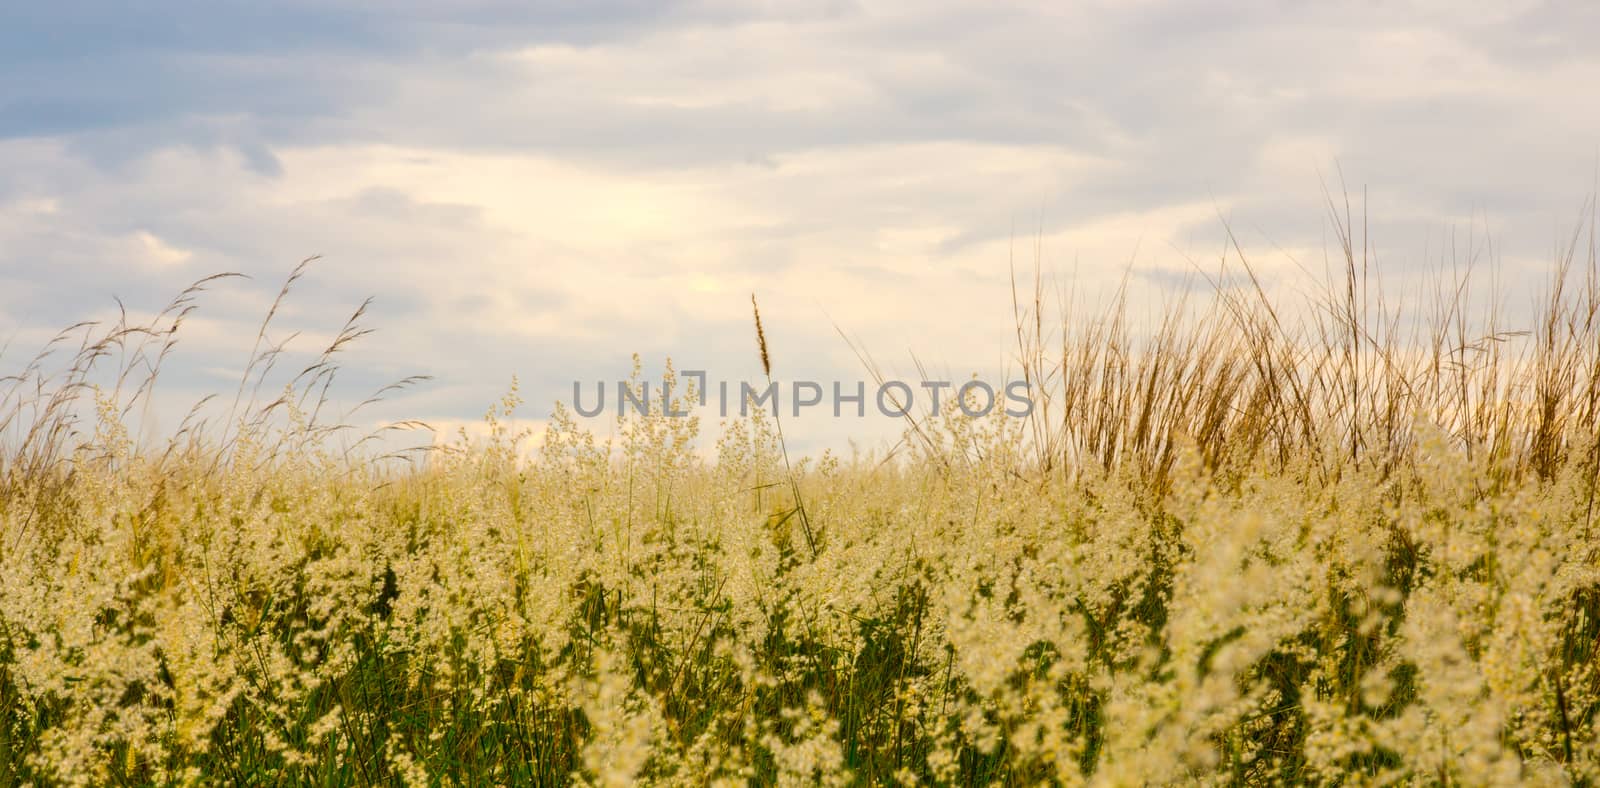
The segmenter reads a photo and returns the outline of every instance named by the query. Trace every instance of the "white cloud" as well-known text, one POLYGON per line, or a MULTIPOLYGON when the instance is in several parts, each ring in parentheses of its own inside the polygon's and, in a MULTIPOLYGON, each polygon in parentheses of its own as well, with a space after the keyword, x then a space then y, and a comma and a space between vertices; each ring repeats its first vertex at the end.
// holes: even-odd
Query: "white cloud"
POLYGON ((132 254, 144 262, 157 267, 179 266, 194 257, 191 251, 175 247, 147 230, 137 230, 129 236, 132 254))
MULTIPOLYGON (((1316 269, 1329 235, 1320 177, 1338 191, 1341 169, 1358 197, 1367 184, 1375 242, 1398 279, 1436 262, 1442 234, 1488 217, 1509 265, 1530 267, 1571 224, 1592 179, 1600 109, 1582 99, 1600 75, 1596 16, 1580 6, 1388 5, 1354 16, 1308 6, 1197 3, 987 4, 945 2, 651 8, 618 3, 590 12, 478 5, 455 21, 418 6, 389 19, 339 18, 353 29, 297 45, 224 46, 179 39, 116 50, 128 74, 160 74, 121 92, 146 100, 138 113, 112 101, 102 73, 64 62, 45 72, 53 95, 4 78, 0 115, 0 330, 27 339, 109 307, 113 293, 137 308, 156 309, 192 279, 221 270, 249 273, 256 281, 218 283, 194 321, 193 370, 243 365, 228 336, 249 344, 282 276, 304 255, 324 254, 280 315, 277 337, 298 329, 327 338, 366 294, 378 296, 367 323, 380 330, 349 355, 351 385, 364 391, 414 371, 436 373, 443 381, 385 404, 385 413, 471 421, 518 373, 533 407, 567 395, 571 379, 625 376, 631 351, 740 376, 753 372, 748 295, 757 292, 783 374, 854 379, 860 369, 834 323, 904 371, 911 353, 957 377, 1000 369, 1009 353, 1009 259, 1031 266, 1036 242, 1048 267, 1087 298, 1114 285, 1131 260, 1146 301, 1219 255, 1225 216, 1265 277, 1293 278, 1299 263, 1316 269)), ((817 424, 818 441, 836 443, 858 427, 817 424)), ((199 391, 213 382, 198 372, 184 385, 199 391)))

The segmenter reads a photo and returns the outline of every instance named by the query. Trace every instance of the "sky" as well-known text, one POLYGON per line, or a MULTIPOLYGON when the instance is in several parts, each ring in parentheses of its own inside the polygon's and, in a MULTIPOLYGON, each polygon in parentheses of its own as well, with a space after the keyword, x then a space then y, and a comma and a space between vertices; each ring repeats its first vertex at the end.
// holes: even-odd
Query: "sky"
MULTIPOLYGON (((233 392, 279 285, 301 259, 319 254, 272 322, 269 343, 297 334, 285 363, 314 356, 366 297, 368 335, 346 352, 337 390, 354 403, 382 384, 416 373, 434 377, 362 413, 361 419, 421 418, 445 430, 477 422, 517 377, 528 423, 537 425, 578 381, 618 381, 640 353, 646 368, 706 369, 711 380, 759 380, 749 296, 759 297, 776 378, 853 382, 867 377, 845 333, 892 374, 909 378, 917 359, 934 377, 1002 379, 1012 356, 1011 267, 1041 265, 1049 282, 1091 309, 1125 274, 1137 309, 1150 316, 1221 256, 1228 226, 1267 282, 1287 285, 1334 247, 1326 196, 1352 194, 1385 274, 1396 283, 1464 257, 1486 237, 1512 291, 1532 288, 1584 215, 1600 156, 1600 7, 1584 2, 1265 3, 1261 2, 537 2, 16 2, 0 7, 0 375, 16 370, 67 324, 153 314, 195 279, 235 271, 199 297, 161 386, 159 414, 180 414, 200 395, 233 392)), ((788 435, 801 451, 879 440, 899 430, 893 419, 803 419, 788 435)))

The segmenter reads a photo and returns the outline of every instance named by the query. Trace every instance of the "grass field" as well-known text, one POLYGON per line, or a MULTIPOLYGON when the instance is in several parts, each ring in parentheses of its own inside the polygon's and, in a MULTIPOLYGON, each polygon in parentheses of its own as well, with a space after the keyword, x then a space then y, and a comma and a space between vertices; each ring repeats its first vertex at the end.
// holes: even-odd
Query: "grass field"
MULTIPOLYGON (((125 427, 198 291, 186 293, 152 326, 85 327, 83 351, 62 371, 34 364, 0 389, 0 785, 95 784, 757 784, 1578 783, 1600 782, 1600 543, 1595 504, 1600 418, 1600 284, 1578 238, 1551 270, 1541 311, 1525 322, 1468 313, 1465 276, 1446 274, 1404 309, 1384 304, 1375 274, 1349 242, 1333 277, 1302 304, 1271 304, 1241 260, 1160 326, 1135 327, 1117 303, 1095 316, 1055 315, 1041 286, 1018 285, 1016 368, 1038 392, 1032 417, 968 419, 955 412, 910 423, 894 457, 789 457, 771 415, 732 421, 706 460, 695 419, 629 415, 608 443, 559 410, 531 456, 509 425, 515 393, 488 414, 491 439, 394 459, 336 448, 346 433, 317 412, 336 352, 361 332, 356 323, 280 396, 242 400, 227 422, 188 423, 161 445, 135 443, 125 427)), ((274 348, 261 347, 246 381, 270 366, 274 348)), ((771 347, 771 375, 782 376, 784 348, 771 347)))

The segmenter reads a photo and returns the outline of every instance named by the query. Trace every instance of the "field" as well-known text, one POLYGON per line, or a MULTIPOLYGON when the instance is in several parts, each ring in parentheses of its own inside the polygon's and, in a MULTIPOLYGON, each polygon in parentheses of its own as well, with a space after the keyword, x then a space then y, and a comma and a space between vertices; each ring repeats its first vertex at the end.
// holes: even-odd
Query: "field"
MULTIPOLYGON (((1093 315, 1056 315, 1043 285, 1018 284, 1015 359, 1038 395, 1031 417, 970 419, 956 411, 911 421, 894 456, 791 457, 771 413, 731 421, 710 452, 697 451, 697 418, 624 417, 611 443, 560 409, 542 437, 512 430, 515 391, 487 414, 491 439, 398 457, 341 448, 348 431, 320 417, 321 392, 359 323, 278 396, 242 399, 231 420, 187 423, 158 446, 132 440, 127 426, 204 282, 150 325, 79 328, 82 351, 61 370, 33 364, 0 387, 0 784, 878 784, 1593 784, 1600 779, 1600 542, 1595 505, 1600 419, 1600 283, 1578 240, 1551 268, 1538 313, 1521 321, 1470 313, 1466 274, 1441 273, 1428 297, 1386 306, 1371 268, 1348 242, 1333 276, 1302 304, 1273 303, 1241 260, 1159 326, 1136 327, 1117 303, 1093 315)), ((752 323, 751 352, 781 378, 785 349, 759 343, 752 323)), ((264 344, 246 376, 266 374, 274 349, 264 344)))

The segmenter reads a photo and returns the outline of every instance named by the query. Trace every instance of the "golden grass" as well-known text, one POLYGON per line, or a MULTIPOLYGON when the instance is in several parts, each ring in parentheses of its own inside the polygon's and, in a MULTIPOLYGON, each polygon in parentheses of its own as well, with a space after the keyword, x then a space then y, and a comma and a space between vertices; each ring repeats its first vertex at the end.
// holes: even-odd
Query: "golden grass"
MULTIPOLYGON (((223 783, 243 784, 862 783, 1592 783, 1600 778, 1600 536, 1594 528, 1600 394, 1600 300, 1593 241, 1555 261, 1543 309, 1522 333, 1468 319, 1466 278, 1442 278, 1431 315, 1393 309, 1343 214, 1340 273, 1302 309, 1274 304, 1238 249, 1211 282, 1209 306, 1177 309, 1141 338, 1120 299, 1093 320, 1050 314, 1041 281, 1015 304, 1019 372, 1035 386, 1032 417, 968 419, 955 409, 907 424, 907 448, 890 463, 825 455, 790 464, 778 425, 761 414, 729 423, 709 462, 694 451, 699 419, 625 415, 614 443, 597 439, 560 407, 531 461, 508 424, 516 393, 488 413, 488 443, 447 447, 403 465, 333 447, 347 419, 323 417, 336 354, 362 333, 359 310, 326 353, 273 399, 256 395, 282 348, 261 338, 224 424, 188 419, 163 446, 138 445, 123 425, 145 397, 203 280, 147 326, 75 327, 86 339, 57 375, 44 356, 4 383, 0 414, 0 784, 223 783)), ((773 366, 752 298, 764 374, 773 366)))

